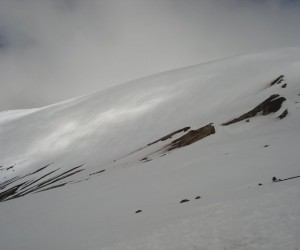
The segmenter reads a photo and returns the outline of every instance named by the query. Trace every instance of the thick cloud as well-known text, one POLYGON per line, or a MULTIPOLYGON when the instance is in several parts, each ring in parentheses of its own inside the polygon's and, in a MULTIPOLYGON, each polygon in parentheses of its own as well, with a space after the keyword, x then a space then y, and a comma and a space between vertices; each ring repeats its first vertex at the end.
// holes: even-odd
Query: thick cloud
POLYGON ((132 79, 167 70, 232 55, 289 46, 300 46, 300 1, 292 0, 183 0, 35 0, 0 0, 0 110, 19 108, 37 107, 109 87, 132 79))

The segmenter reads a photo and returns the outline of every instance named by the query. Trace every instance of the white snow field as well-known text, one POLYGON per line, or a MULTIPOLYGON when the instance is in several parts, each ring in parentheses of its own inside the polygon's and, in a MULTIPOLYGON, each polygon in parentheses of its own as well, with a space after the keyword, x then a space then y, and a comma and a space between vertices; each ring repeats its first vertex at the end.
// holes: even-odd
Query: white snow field
POLYGON ((147 77, 96 93, 37 109, 0 112, 0 250, 111 250, 125 249, 158 250, 199 250, 264 249, 293 250, 300 249, 300 152, 300 48, 289 48, 268 52, 234 57, 147 77), (237 117, 241 120, 227 125, 223 124, 237 117), (273 181, 273 176, 282 181, 273 181))

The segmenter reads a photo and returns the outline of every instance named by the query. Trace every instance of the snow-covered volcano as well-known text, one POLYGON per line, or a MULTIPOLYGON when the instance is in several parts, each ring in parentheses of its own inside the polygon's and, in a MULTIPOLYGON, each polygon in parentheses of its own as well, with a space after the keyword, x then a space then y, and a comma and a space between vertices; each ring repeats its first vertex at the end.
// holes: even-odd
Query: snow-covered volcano
POLYGON ((131 82, 103 91, 38 109, 0 112, 0 249, 44 250, 65 249, 210 249, 298 249, 300 245, 300 156, 300 48, 291 48, 270 52, 229 58, 160 74, 131 82))

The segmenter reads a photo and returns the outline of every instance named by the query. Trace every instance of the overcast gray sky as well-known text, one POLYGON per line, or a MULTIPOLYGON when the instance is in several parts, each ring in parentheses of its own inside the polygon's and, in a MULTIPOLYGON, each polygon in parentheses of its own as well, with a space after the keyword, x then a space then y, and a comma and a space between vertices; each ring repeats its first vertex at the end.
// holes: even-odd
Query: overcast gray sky
POLYGON ((134 79, 163 71, 195 64, 228 56, 254 52, 282 47, 300 46, 300 0, 0 0, 0 110, 38 107, 99 90, 134 79))

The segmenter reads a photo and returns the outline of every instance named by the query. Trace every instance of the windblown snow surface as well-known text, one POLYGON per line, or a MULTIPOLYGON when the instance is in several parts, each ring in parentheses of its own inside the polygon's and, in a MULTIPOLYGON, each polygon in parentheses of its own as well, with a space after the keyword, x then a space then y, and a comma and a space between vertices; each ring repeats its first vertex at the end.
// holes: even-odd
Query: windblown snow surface
POLYGON ((300 249, 300 177, 300 129, 300 48, 290 48, 269 52, 235 57, 159 74, 131 82, 103 91, 38 109, 0 112, 0 250, 70 250, 97 249, 108 250, 141 249, 145 250, 256 249, 300 249), (196 130, 209 124, 214 127, 215 132, 188 145, 169 150, 168 145, 189 132, 184 130, 167 137, 170 133, 184 128, 196 130), (285 99, 273 112, 260 111, 255 116, 227 125, 223 124, 241 116, 256 107, 272 95, 285 99), (272 181, 273 176, 283 181, 272 181), (289 113, 280 117, 286 109, 289 113))

